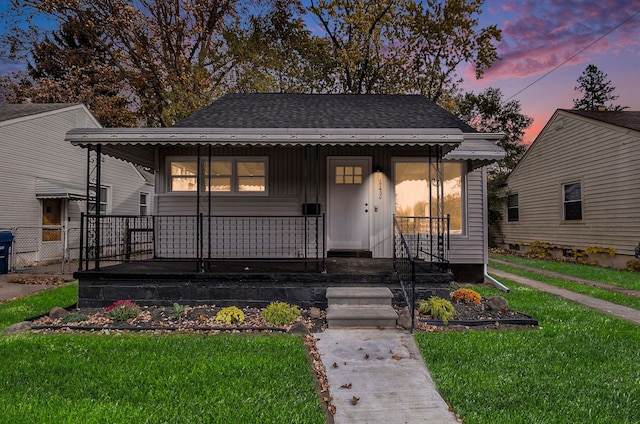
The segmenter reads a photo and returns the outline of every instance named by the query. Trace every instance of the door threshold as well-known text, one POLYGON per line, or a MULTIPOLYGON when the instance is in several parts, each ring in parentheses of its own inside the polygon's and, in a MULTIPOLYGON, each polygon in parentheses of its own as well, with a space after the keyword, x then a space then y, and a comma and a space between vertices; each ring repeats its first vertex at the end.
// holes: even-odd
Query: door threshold
POLYGON ((372 258, 372 253, 370 250, 358 249, 331 249, 327 251, 327 257, 345 257, 366 258, 372 258))

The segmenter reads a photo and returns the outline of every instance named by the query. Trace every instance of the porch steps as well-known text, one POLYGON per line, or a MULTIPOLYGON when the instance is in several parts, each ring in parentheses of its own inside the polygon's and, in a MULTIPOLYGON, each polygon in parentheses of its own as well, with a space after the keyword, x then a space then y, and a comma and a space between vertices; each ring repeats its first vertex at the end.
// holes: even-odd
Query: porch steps
POLYGON ((329 328, 374 328, 385 327, 396 328, 397 314, 391 303, 393 296, 390 290, 384 287, 327 287, 326 295, 328 302, 327 315, 326 315, 329 328))

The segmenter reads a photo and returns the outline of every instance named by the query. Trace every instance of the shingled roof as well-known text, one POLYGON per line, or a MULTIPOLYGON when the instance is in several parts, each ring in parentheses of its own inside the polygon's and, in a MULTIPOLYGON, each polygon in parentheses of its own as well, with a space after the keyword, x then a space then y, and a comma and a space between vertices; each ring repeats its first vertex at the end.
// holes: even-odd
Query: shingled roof
POLYGON ((597 120, 633 130, 640 131, 640 111, 595 111, 575 110, 563 109, 567 112, 597 120))
POLYGON ((364 95, 328 94, 250 93, 252 94, 228 94, 206 107, 175 124, 174 127, 197 128, 389 128, 457 128, 466 133, 476 133, 474 129, 424 96, 416 95, 364 95))
POLYGON ((0 122, 38 114, 66 108, 76 105, 69 103, 37 103, 33 104, 29 103, 27 104, 8 104, 0 105, 0 122))

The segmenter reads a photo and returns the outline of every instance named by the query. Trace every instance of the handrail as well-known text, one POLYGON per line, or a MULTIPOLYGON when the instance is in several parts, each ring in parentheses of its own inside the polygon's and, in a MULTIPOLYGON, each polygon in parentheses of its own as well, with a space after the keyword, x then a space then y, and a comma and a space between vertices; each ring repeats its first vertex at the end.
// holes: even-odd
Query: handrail
POLYGON ((411 253, 411 251, 400 226, 394 215, 394 228, 398 236, 395 241, 394 252, 394 259, 393 264, 400 283, 404 299, 408 307, 411 321, 410 331, 413 333, 415 329, 415 271, 416 267, 415 260, 411 253), (410 299, 404 281, 408 279, 411 285, 411 294, 410 299), (406 258, 408 260, 400 263, 398 259, 406 258), (410 265, 408 270, 406 266, 407 262, 410 265), (400 248, 397 247, 399 242, 400 248), (397 257, 400 253, 400 258, 397 257))

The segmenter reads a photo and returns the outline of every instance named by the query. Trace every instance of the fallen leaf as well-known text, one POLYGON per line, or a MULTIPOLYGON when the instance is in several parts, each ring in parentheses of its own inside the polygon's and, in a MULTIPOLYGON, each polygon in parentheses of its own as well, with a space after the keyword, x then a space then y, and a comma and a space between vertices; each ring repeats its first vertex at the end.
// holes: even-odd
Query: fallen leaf
POLYGON ((377 356, 378 361, 379 360, 382 360, 386 358, 382 356, 377 356))
POLYGON ((343 388, 350 389, 352 388, 352 384, 350 383, 346 383, 348 384, 343 384, 343 385, 339 387, 343 388))
POLYGON ((369 359, 369 354, 367 353, 366 352, 364 358, 367 359, 369 359))
POLYGON ((396 360, 400 360, 403 358, 399 355, 393 355, 392 358, 396 360))
POLYGON ((360 399, 359 397, 353 396, 352 399, 352 405, 356 405, 360 399))
POLYGON ((323 397, 323 401, 328 403, 332 401, 333 399, 333 397, 323 397))
POLYGON ((335 361, 333 364, 333 368, 338 368, 339 367, 337 363, 335 361))

